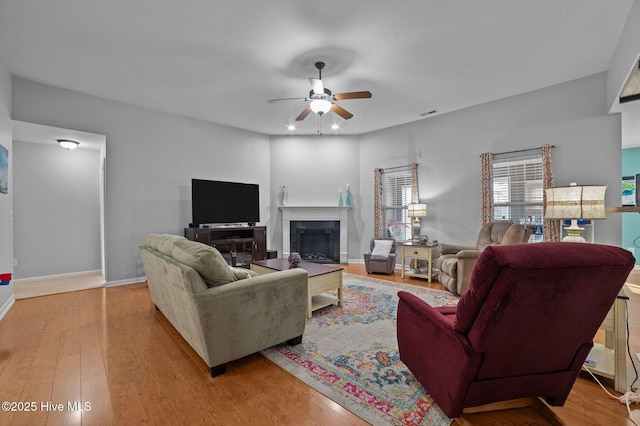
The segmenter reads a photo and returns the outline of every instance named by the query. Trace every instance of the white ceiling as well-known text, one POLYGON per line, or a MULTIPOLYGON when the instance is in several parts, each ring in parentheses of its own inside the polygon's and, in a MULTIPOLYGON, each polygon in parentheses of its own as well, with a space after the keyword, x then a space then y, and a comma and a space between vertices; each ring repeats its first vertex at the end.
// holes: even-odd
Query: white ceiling
MULTIPOLYGON (((355 115, 347 122, 331 112, 322 117, 322 133, 360 134, 421 119, 421 114, 435 109, 440 114, 605 71, 608 67, 633 0, 409 0, 394 2, 387 0, 275 0, 269 1, 247 0, 222 1, 200 0, 169 1, 149 0, 0 0, 0 60, 14 75, 89 94, 271 135, 291 134, 287 127, 306 105, 301 102, 267 103, 273 98, 306 96, 310 89, 308 78, 318 76, 313 64, 320 59, 326 63, 322 81, 335 93, 366 90, 373 92, 373 99, 340 101, 340 105, 355 115), (336 122, 342 127, 336 131, 330 130, 329 125, 336 122)), ((318 116, 312 114, 294 130, 296 134, 315 134, 318 130, 318 116)))

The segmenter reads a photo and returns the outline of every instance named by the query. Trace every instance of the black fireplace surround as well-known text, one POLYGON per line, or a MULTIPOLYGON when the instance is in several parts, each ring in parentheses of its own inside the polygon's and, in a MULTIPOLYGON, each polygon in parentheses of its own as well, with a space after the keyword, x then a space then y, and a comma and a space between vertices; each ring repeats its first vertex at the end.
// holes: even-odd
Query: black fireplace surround
POLYGON ((340 263, 340 221, 290 221, 290 253, 298 252, 304 261, 329 264, 340 263))

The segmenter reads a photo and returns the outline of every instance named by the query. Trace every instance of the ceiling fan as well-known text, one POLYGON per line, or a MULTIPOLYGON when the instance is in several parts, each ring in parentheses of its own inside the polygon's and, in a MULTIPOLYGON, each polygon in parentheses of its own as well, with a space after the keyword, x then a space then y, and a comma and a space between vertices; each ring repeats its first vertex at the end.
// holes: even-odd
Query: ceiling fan
POLYGON ((322 115, 330 110, 341 116, 345 121, 353 117, 352 114, 334 102, 335 101, 353 99, 372 98, 371 92, 367 91, 350 92, 337 94, 333 94, 330 90, 324 87, 321 77, 322 70, 325 66, 325 62, 316 62, 315 66, 318 70, 319 74, 319 78, 309 78, 312 89, 309 93, 309 96, 305 98, 283 98, 270 100, 267 102, 274 102, 291 100, 300 101, 310 101, 310 104, 300 114, 294 121, 302 121, 312 112, 322 115))

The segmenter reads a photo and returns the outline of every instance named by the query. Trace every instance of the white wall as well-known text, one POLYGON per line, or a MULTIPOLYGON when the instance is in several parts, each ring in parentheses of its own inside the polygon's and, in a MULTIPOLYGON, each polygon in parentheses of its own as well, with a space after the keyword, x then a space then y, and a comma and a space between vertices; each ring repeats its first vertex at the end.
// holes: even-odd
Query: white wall
POLYGON ((283 254, 282 239, 282 213, 279 209, 278 192, 281 186, 286 185, 289 193, 287 206, 338 206, 339 190, 346 192, 346 184, 350 185, 353 198, 353 207, 349 212, 349 259, 361 258, 358 254, 361 234, 363 201, 359 179, 359 136, 340 136, 328 135, 326 136, 287 136, 271 137, 271 170, 270 175, 272 192, 270 202, 272 219, 269 226, 273 231, 269 247, 278 250, 279 255, 283 254))
MULTIPOLYGON (((13 195, 12 162, 13 156, 11 110, 12 103, 11 82, 11 76, 0 61, 0 144, 9 151, 9 183, 8 194, 4 194, 0 193, 0 273, 12 273, 13 246, 12 199, 13 195)), ((0 318, 2 318, 14 301, 13 288, 13 284, 6 286, 0 286, 0 318)))
MULTIPOLYGON (((570 182, 608 184, 607 206, 619 203, 618 189, 620 184, 620 115, 607 115, 606 100, 606 75, 602 73, 555 86, 364 135, 360 139, 360 191, 362 195, 363 240, 359 249, 351 251, 350 256, 368 249, 367 237, 373 234, 373 186, 373 168, 399 166, 418 161, 420 200, 428 203, 429 217, 422 219, 422 232, 439 241, 474 245, 480 224, 480 153, 485 152, 500 152, 538 147, 548 143, 556 146, 551 153, 556 185, 564 185, 570 182)), ((606 220, 598 221, 595 227, 596 242, 621 245, 621 224, 619 215, 609 215, 606 220)))
POLYGON ((138 251, 138 247, 148 232, 163 232, 181 234, 191 220, 190 187, 191 178, 227 180, 261 184, 261 222, 269 222, 270 166, 268 137, 250 132, 116 102, 14 77, 13 82, 13 119, 21 121, 73 129, 106 135, 106 279, 108 285, 134 281, 144 275, 138 251))
POLYGON ((14 278, 28 278, 97 270, 101 270, 100 223, 100 151, 79 148, 71 152, 54 145, 14 141, 13 169, 14 191, 14 233, 20 237, 14 240, 14 257, 19 262, 14 269, 14 278))

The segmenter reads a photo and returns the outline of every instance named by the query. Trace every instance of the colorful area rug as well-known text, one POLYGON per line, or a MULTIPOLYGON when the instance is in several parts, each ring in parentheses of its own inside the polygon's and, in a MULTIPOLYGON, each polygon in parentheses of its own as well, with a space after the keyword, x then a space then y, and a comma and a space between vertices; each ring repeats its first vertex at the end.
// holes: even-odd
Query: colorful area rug
POLYGON ((294 346, 280 345, 261 352, 264 356, 337 403, 373 425, 448 425, 452 422, 441 411, 399 358, 396 334, 397 291, 404 290, 413 293, 433 306, 455 305, 458 298, 447 292, 352 275, 344 274, 344 307, 331 306, 315 312, 307 322, 302 344, 294 346))

